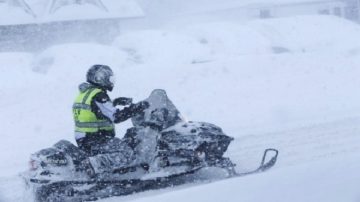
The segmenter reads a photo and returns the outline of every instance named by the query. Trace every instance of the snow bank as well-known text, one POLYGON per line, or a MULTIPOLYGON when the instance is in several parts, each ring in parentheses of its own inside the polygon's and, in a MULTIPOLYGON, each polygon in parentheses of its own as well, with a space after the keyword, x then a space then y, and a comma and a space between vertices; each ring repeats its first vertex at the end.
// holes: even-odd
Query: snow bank
POLYGON ((119 48, 128 52, 132 57, 133 62, 138 63, 162 66, 169 66, 170 69, 172 65, 183 64, 187 64, 199 62, 208 59, 209 51, 201 42, 192 37, 185 34, 180 34, 166 30, 148 30, 144 31, 140 31, 124 33, 115 40, 114 45, 119 48))
POLYGON ((17 7, 13 7, 3 3, 0 3, 0 12, 2 16, 1 15, 0 21, 0 25, 4 25, 21 24, 33 23, 33 16, 32 18, 31 14, 26 13, 22 8, 17 7))
POLYGON ((283 53, 330 52, 346 52, 350 55, 359 53, 360 36, 360 27, 349 21, 337 17, 329 16, 300 16, 296 17, 262 20, 257 20, 242 24, 232 22, 218 22, 197 24, 179 28, 174 25, 162 30, 128 31, 119 36, 115 41, 114 45, 119 48, 128 52, 132 57, 133 62, 139 64, 149 63, 160 66, 173 66, 179 64, 184 64, 213 61, 220 57, 233 57, 244 55, 283 53))
POLYGON ((43 51, 37 54, 32 62, 32 70, 38 73, 49 74, 50 77, 67 78, 70 82, 76 78, 83 77, 86 72, 91 65, 96 64, 107 64, 111 66, 115 67, 115 70, 125 67, 125 62, 128 57, 126 53, 118 49, 108 46, 96 44, 82 44, 69 44, 54 46, 43 51))
POLYGON ((248 26, 240 25, 236 23, 229 23, 224 22, 220 23, 210 23, 198 25, 191 26, 186 29, 180 31, 182 32, 189 33, 208 48, 213 55, 219 55, 234 56, 246 54, 260 54, 271 53, 272 50, 270 41, 260 33, 248 26))
MULTIPOLYGON (((337 160, 324 160, 314 163, 297 166, 282 168, 262 174, 239 178, 232 179, 214 183, 179 187, 174 189, 153 192, 151 196, 150 193, 143 193, 136 196, 130 196, 121 198, 122 201, 142 202, 166 202, 170 201, 175 202, 191 201, 196 202, 256 202, 260 201, 275 202, 286 202, 290 201, 295 202, 318 202, 320 201, 333 202, 345 201, 350 202, 357 202, 360 198, 360 193, 356 187, 360 186, 358 171, 360 167, 356 160, 360 155, 350 155, 342 159, 340 164, 337 160)), ((113 202, 119 201, 119 198, 112 198, 100 201, 113 202)))
POLYGON ((339 17, 331 16, 297 16, 299 17, 259 20, 247 24, 249 26, 257 30, 272 42, 274 46, 282 47, 286 50, 287 49, 292 52, 311 52, 316 51, 337 52, 352 49, 360 46, 360 38, 355 36, 360 36, 360 27, 351 22, 339 17))
POLYGON ((187 27, 180 30, 175 28, 171 28, 162 30, 130 31, 124 33, 115 40, 114 46, 126 51, 132 56, 132 61, 136 64, 150 64, 156 66, 174 66, 179 65, 209 62, 214 60, 219 56, 235 56, 247 54, 263 54, 272 53, 271 44, 269 40, 251 28, 233 23, 210 23, 187 27))
POLYGON ((2 91, 0 91, 1 92, 10 92, 14 87, 18 86, 22 86, 32 77, 30 65, 33 58, 33 55, 29 53, 24 53, 11 52, 7 53, 0 53, 0 59, 1 63, 0 68, 0 75, 1 85, 2 91))

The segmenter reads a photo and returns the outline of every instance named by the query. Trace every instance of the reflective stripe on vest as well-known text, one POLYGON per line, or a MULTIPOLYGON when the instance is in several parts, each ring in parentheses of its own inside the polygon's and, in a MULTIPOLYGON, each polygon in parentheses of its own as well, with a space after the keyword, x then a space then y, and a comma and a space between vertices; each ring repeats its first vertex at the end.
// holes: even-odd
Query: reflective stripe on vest
POLYGON ((91 110, 91 106, 86 104, 79 103, 75 103, 73 106, 73 109, 78 109, 91 110))
POLYGON ((73 105, 73 112, 75 123, 76 132, 90 133, 97 132, 100 130, 114 130, 114 125, 110 120, 106 119, 99 119, 94 112, 91 111, 91 103, 93 99, 96 95, 97 94, 103 90, 96 88, 90 88, 85 91, 80 93, 78 97, 76 99, 74 104, 73 105))
POLYGON ((75 122, 76 127, 83 128, 99 128, 108 127, 112 127, 113 124, 107 121, 103 121, 105 122, 75 122))

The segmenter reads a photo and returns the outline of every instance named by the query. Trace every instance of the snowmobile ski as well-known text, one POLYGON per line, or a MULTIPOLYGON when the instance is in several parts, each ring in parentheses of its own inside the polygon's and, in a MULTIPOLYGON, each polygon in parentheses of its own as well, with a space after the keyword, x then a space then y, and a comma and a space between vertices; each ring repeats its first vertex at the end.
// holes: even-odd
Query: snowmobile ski
POLYGON ((266 171, 273 167, 276 163, 277 159, 279 153, 278 150, 271 148, 269 148, 265 150, 263 155, 262 160, 259 167, 256 169, 251 171, 240 173, 236 173, 235 176, 243 176, 266 171), (273 156, 271 156, 270 160, 267 161, 265 160, 269 158, 270 153, 273 153, 273 156))

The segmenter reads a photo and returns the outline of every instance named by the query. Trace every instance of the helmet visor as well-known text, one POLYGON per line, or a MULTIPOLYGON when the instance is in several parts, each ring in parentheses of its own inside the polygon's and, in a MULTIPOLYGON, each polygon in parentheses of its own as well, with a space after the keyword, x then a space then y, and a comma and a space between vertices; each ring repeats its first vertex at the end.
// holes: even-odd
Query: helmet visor
POLYGON ((116 81, 115 77, 113 75, 109 77, 109 80, 112 85, 114 85, 116 81))

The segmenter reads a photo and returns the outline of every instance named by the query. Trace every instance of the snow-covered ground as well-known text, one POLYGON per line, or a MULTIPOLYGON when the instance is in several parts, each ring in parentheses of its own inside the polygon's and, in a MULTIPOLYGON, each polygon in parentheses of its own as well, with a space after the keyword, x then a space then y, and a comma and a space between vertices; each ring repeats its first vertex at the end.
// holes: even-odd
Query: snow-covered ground
MULTIPOLYGON (((28 158, 31 153, 51 145, 61 138, 73 141, 73 124, 71 106, 77 91, 77 85, 83 81, 88 67, 96 62, 113 66, 118 81, 111 96, 129 96, 138 101, 148 96, 153 88, 163 88, 185 117, 190 120, 211 122, 222 127, 227 134, 236 138, 227 153, 237 164, 238 171, 250 170, 256 166, 264 148, 271 147, 279 149, 280 153, 277 165, 266 173, 235 179, 225 180, 213 183, 188 185, 119 198, 104 199, 103 201, 135 201, 139 202, 180 201, 232 202, 243 201, 309 201, 360 202, 360 180, 358 160, 360 156, 360 95, 358 90, 360 70, 360 26, 338 18, 326 16, 301 16, 291 18, 262 20, 244 23, 224 22, 203 23, 186 27, 168 26, 163 29, 128 31, 122 33, 111 46, 95 44, 66 44, 52 47, 40 53, 0 53, 0 115, 1 128, 0 179, 0 201, 29 201, 29 197, 18 174, 27 169, 28 158)), ((127 122, 117 126, 118 136, 122 136, 131 123, 127 122)))

